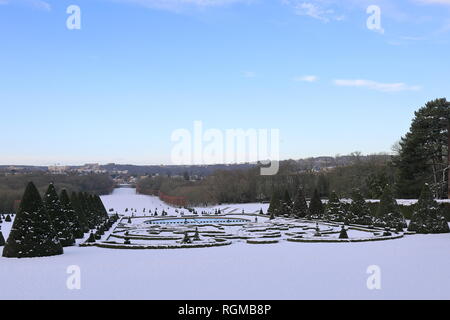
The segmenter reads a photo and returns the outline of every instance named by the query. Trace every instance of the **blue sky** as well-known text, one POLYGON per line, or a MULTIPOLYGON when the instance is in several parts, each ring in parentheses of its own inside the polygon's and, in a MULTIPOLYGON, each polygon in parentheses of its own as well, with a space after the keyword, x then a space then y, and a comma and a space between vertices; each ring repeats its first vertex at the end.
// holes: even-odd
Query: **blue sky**
POLYGON ((300 158, 312 156, 346 154, 356 150, 365 153, 390 152, 391 147, 408 129, 414 112, 428 100, 450 95, 450 0, 397 0, 393 1, 335 0, 60 0, 0 0, 0 111, 1 117, 0 164, 78 164, 86 162, 152 164, 170 163, 171 133, 178 128, 192 129, 194 120, 201 120, 205 128, 231 129, 236 128, 279 128, 281 132, 281 158, 300 158), (383 33, 367 29, 367 7, 374 4, 380 7, 383 33), (74 4, 81 8, 81 30, 66 29, 67 7, 74 4))

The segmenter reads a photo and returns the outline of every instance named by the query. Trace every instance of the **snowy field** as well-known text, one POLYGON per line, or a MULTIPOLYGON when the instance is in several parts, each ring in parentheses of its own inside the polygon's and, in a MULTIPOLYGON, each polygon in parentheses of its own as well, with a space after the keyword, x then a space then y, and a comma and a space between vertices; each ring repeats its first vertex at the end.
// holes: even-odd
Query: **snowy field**
MULTIPOLYGON (((131 209, 136 209, 135 216, 148 215, 148 209, 152 210, 153 213, 156 208, 160 213, 163 209, 170 215, 177 215, 175 208, 168 205, 162 201, 157 197, 136 194, 136 190, 129 188, 120 188, 115 190, 111 195, 101 197, 104 204, 107 210, 111 209, 120 214, 131 215, 131 209), (147 209, 145 214, 142 209, 147 209), (125 212, 127 208, 129 212, 125 212)), ((223 205, 204 208, 194 208, 198 211, 207 211, 213 213, 215 209, 220 209, 224 213, 241 213, 243 209, 247 213, 257 213, 261 209, 266 212, 270 204, 253 203, 248 204, 243 204, 223 205)))
MULTIPOLYGON (((18 259, 0 258, 0 299, 450 299, 450 278, 447 273, 450 268, 450 234, 438 235, 408 235, 401 239, 361 243, 296 243, 284 241, 276 244, 254 245, 239 242, 229 246, 197 249, 147 250, 123 250, 92 247, 66 247, 64 255, 44 258, 18 259), (73 265, 79 266, 81 271, 81 290, 67 290, 67 268, 73 265), (381 271, 381 290, 368 290, 366 283, 368 277, 367 268, 373 265, 379 266, 381 271)), ((128 208, 134 208, 140 213, 143 208, 161 211, 163 207, 171 215, 176 213, 174 208, 170 208, 155 197, 136 195, 133 189, 118 189, 113 195, 102 198, 107 209, 113 208, 121 214, 128 208)), ((261 204, 223 206, 223 210, 254 211, 260 210, 261 204)), ((6 239, 11 224, 3 222, 1 226, 6 239)))

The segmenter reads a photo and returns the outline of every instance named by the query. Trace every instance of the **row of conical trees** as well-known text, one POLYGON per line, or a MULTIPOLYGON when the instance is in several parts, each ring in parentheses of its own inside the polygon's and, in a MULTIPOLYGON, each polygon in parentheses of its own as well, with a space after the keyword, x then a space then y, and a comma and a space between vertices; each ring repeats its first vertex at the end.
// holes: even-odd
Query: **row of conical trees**
POLYGON ((381 197, 375 214, 372 214, 369 205, 359 191, 355 190, 352 195, 350 203, 343 203, 335 192, 332 192, 326 205, 323 204, 316 189, 308 205, 303 190, 299 190, 293 202, 286 190, 282 197, 278 191, 274 193, 271 200, 268 212, 273 219, 276 216, 286 215, 301 218, 345 223, 389 228, 393 228, 397 230, 402 230, 407 227, 409 231, 414 231, 420 233, 443 233, 450 232, 448 224, 442 213, 439 205, 434 199, 428 185, 425 185, 419 200, 414 206, 411 221, 408 226, 393 195, 392 189, 388 186, 386 186, 381 197))
POLYGON ((108 214, 99 196, 81 192, 77 193, 73 192, 70 197, 66 190, 62 190, 59 196, 53 184, 50 184, 42 199, 34 184, 30 182, 27 186, 10 233, 3 250, 3 257, 37 257, 63 254, 63 247, 74 245, 76 239, 80 239, 90 230, 102 228, 110 223, 108 214))

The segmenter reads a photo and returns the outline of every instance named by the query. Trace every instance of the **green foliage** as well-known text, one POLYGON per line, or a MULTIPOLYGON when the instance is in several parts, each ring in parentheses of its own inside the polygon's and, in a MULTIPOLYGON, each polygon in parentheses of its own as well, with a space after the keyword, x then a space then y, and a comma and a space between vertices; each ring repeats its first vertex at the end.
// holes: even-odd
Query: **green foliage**
POLYGON ((27 186, 9 236, 3 251, 3 257, 40 257, 45 256, 58 255, 63 253, 63 249, 56 233, 53 229, 51 219, 46 210, 38 191, 33 183, 30 182, 27 186))
POLYGON ((450 203, 442 203, 440 204, 441 214, 445 217, 443 218, 447 219, 445 220, 450 222, 450 203))
POLYGON ((450 103, 444 98, 431 101, 417 111, 408 133, 402 139, 400 143, 400 151, 398 156, 393 160, 398 170, 398 177, 397 190, 401 198, 417 198, 424 183, 433 183, 438 182, 433 189, 438 196, 447 196, 446 181, 447 177, 442 181, 443 171, 447 166, 448 162, 447 158, 448 154, 447 148, 448 144, 448 127, 450 119, 450 103))
POLYGON ((324 207, 317 189, 314 192, 313 196, 311 199, 309 209, 309 216, 307 216, 311 219, 322 219, 324 215, 324 207))
POLYGON ((372 199, 379 199, 383 193, 384 188, 389 184, 389 179, 386 173, 384 172, 380 172, 376 173, 372 173, 368 176, 366 180, 367 190, 367 195, 372 199))
POLYGON ((288 190, 285 190, 283 200, 282 198, 280 206, 281 204, 280 211, 281 209, 281 214, 286 215, 291 215, 292 213, 293 206, 292 201, 289 194, 288 190))
POLYGON ((392 190, 390 186, 386 186, 381 197, 379 205, 376 214, 375 222, 375 226, 382 227, 393 228, 397 230, 403 230, 407 225, 404 217, 393 195, 392 190))
POLYGON ((3 235, 1 231, 1 225, 0 227, 0 246, 4 246, 5 244, 5 240, 3 235))
POLYGON ((73 235, 74 238, 79 239, 83 238, 84 234, 84 230, 83 229, 80 220, 79 222, 79 217, 73 206, 65 189, 63 189, 60 195, 61 208, 68 220, 70 230, 73 235))
POLYGON ((448 224, 446 220, 442 214, 441 208, 438 203, 434 199, 432 193, 427 183, 423 188, 421 195, 418 202, 414 207, 414 212, 410 223, 408 227, 408 231, 414 231, 418 233, 446 233, 450 232, 448 224))
POLYGON ((182 243, 192 243, 192 241, 188 234, 188 232, 185 232, 184 237, 182 241, 182 243))
POLYGON ((352 201, 350 205, 347 217, 349 223, 364 225, 372 225, 373 221, 371 214, 370 209, 366 202, 366 201, 362 195, 359 190, 355 190, 352 195, 352 201))
POLYGON ((83 233, 85 233, 89 231, 89 227, 85 211, 84 212, 84 207, 81 200, 76 192, 72 192, 70 200, 71 200, 72 207, 73 207, 76 213, 80 227, 83 233))
POLYGON ((85 241, 88 243, 94 243, 96 242, 96 238, 93 232, 90 232, 90 234, 87 240, 85 241))
POLYGON ((347 229, 346 231, 345 226, 342 226, 339 237, 339 239, 347 239, 349 238, 347 233, 347 229))
POLYGON ((47 192, 44 196, 43 201, 47 212, 51 219, 53 228, 57 235, 63 247, 73 245, 75 241, 72 232, 68 218, 65 213, 63 209, 55 188, 53 184, 51 183, 48 188, 47 192))
POLYGON ((268 210, 268 213, 275 216, 280 215, 281 211, 281 201, 279 193, 280 192, 274 191, 272 196, 268 210))
POLYGON ((302 188, 299 188, 293 205, 293 210, 292 210, 294 215, 300 218, 305 218, 309 213, 308 207, 304 192, 302 188))
POLYGON ((76 174, 60 175, 50 175, 43 172, 32 172, 24 174, 17 173, 13 175, 4 175, 0 173, 0 212, 13 212, 16 210, 15 203, 21 199, 28 181, 32 181, 42 196, 45 193, 49 184, 53 182, 57 190, 65 189, 69 192, 80 191, 98 194, 109 194, 112 190, 114 186, 114 182, 108 175, 102 174, 98 174, 80 175, 76 174))
POLYGON ((345 215, 346 215, 342 204, 336 192, 333 191, 330 196, 329 200, 326 206, 325 215, 326 220, 338 222, 344 222, 345 220, 345 215))
MULTIPOLYGON (((349 196, 354 188, 359 188, 365 196, 370 197, 373 192, 371 188, 379 189, 379 187, 368 186, 368 176, 385 177, 389 183, 393 183, 395 175, 395 169, 391 164, 391 156, 384 154, 365 156, 354 154, 327 159, 335 168, 320 172, 313 170, 314 165, 307 163, 312 159, 305 159, 301 161, 295 161, 289 160, 280 162, 280 170, 278 174, 273 176, 261 176, 259 167, 254 168, 235 170, 225 170, 217 171, 199 181, 187 181, 180 177, 155 176, 142 178, 136 183, 139 193, 154 195, 159 191, 167 195, 186 197, 191 205, 203 205, 222 203, 237 203, 267 201, 271 199, 275 191, 287 190, 291 196, 296 194, 301 186, 305 197, 312 197, 315 188, 321 197, 329 197, 329 190, 334 190, 343 196, 349 196)), ((283 199, 283 192, 279 197, 283 199)))

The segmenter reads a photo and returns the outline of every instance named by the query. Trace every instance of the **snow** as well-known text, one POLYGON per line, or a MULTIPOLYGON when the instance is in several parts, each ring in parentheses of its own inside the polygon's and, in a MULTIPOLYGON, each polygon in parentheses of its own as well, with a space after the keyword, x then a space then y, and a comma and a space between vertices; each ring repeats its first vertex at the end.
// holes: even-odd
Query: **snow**
MULTIPOLYGON (((17 259, 0 258, 0 299, 310 299, 450 299, 450 256, 448 252, 450 234, 432 235, 406 235, 402 239, 359 243, 297 243, 284 241, 274 244, 248 244, 244 241, 221 247, 165 250, 126 250, 91 247, 64 247, 64 255, 43 258, 17 259), (81 290, 68 290, 66 284, 68 277, 67 268, 73 265, 79 266, 81 271, 81 290), (366 283, 368 277, 367 268, 373 265, 379 266, 381 271, 381 290, 368 290, 366 283)), ((107 208, 113 207, 121 213, 127 208, 143 209, 169 207, 155 197, 136 195, 132 189, 119 189, 109 196, 101 197, 107 208)), ((261 204, 227 205, 232 208, 255 211, 260 209, 261 204)), ((11 223, 2 222, 2 231, 6 239, 11 223)), ((169 214, 175 214, 174 208, 170 208, 169 214)))

